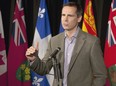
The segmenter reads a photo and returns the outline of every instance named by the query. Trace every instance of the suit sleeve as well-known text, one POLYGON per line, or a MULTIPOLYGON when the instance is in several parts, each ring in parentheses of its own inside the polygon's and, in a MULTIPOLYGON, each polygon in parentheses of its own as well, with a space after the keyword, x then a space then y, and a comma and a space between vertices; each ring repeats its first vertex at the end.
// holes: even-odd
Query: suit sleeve
POLYGON ((48 47, 46 51, 46 53, 43 59, 41 60, 38 55, 37 53, 36 57, 38 57, 36 59, 31 66, 30 65, 31 70, 35 71, 37 74, 42 75, 48 74, 51 69, 53 64, 52 65, 52 61, 49 57, 51 52, 51 45, 50 47, 51 43, 51 40, 48 45, 48 47))
POLYGON ((104 62, 103 58, 103 54, 101 48, 99 39, 97 39, 94 43, 91 49, 91 61, 93 73, 93 81, 92 86, 104 86, 106 81, 107 73, 107 72, 104 62))

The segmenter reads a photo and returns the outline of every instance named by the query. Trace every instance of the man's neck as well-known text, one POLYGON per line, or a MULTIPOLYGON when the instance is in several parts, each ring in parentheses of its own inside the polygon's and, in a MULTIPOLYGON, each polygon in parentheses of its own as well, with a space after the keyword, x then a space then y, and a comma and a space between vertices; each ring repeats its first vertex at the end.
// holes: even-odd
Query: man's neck
POLYGON ((75 30, 69 30, 71 31, 66 30, 66 34, 68 38, 71 38, 73 36, 77 29, 73 29, 75 30))

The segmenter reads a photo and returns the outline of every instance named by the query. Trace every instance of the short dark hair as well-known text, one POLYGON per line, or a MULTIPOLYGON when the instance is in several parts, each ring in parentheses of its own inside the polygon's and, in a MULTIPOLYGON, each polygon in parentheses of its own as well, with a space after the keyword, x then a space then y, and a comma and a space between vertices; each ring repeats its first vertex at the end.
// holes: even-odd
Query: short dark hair
POLYGON ((64 3, 63 7, 68 6, 77 8, 77 16, 82 16, 83 11, 80 4, 75 2, 69 2, 65 4, 64 3))

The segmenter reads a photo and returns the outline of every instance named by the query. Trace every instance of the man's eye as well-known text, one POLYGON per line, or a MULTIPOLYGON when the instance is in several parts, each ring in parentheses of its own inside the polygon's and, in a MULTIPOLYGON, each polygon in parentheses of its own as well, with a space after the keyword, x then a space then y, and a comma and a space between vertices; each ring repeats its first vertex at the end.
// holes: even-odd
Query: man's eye
POLYGON ((74 15, 67 15, 70 17, 74 17, 74 15))
POLYGON ((62 14, 62 16, 65 16, 65 14, 62 14))

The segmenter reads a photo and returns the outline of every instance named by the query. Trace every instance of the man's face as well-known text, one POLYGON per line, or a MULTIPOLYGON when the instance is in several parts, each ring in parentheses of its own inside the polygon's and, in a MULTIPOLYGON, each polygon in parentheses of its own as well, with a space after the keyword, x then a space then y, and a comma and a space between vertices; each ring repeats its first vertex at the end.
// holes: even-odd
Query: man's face
POLYGON ((61 18, 62 25, 64 29, 65 30, 69 31, 77 28, 78 22, 82 21, 81 20, 81 17, 78 17, 77 14, 77 9, 75 7, 65 6, 64 8, 63 6, 61 18))

